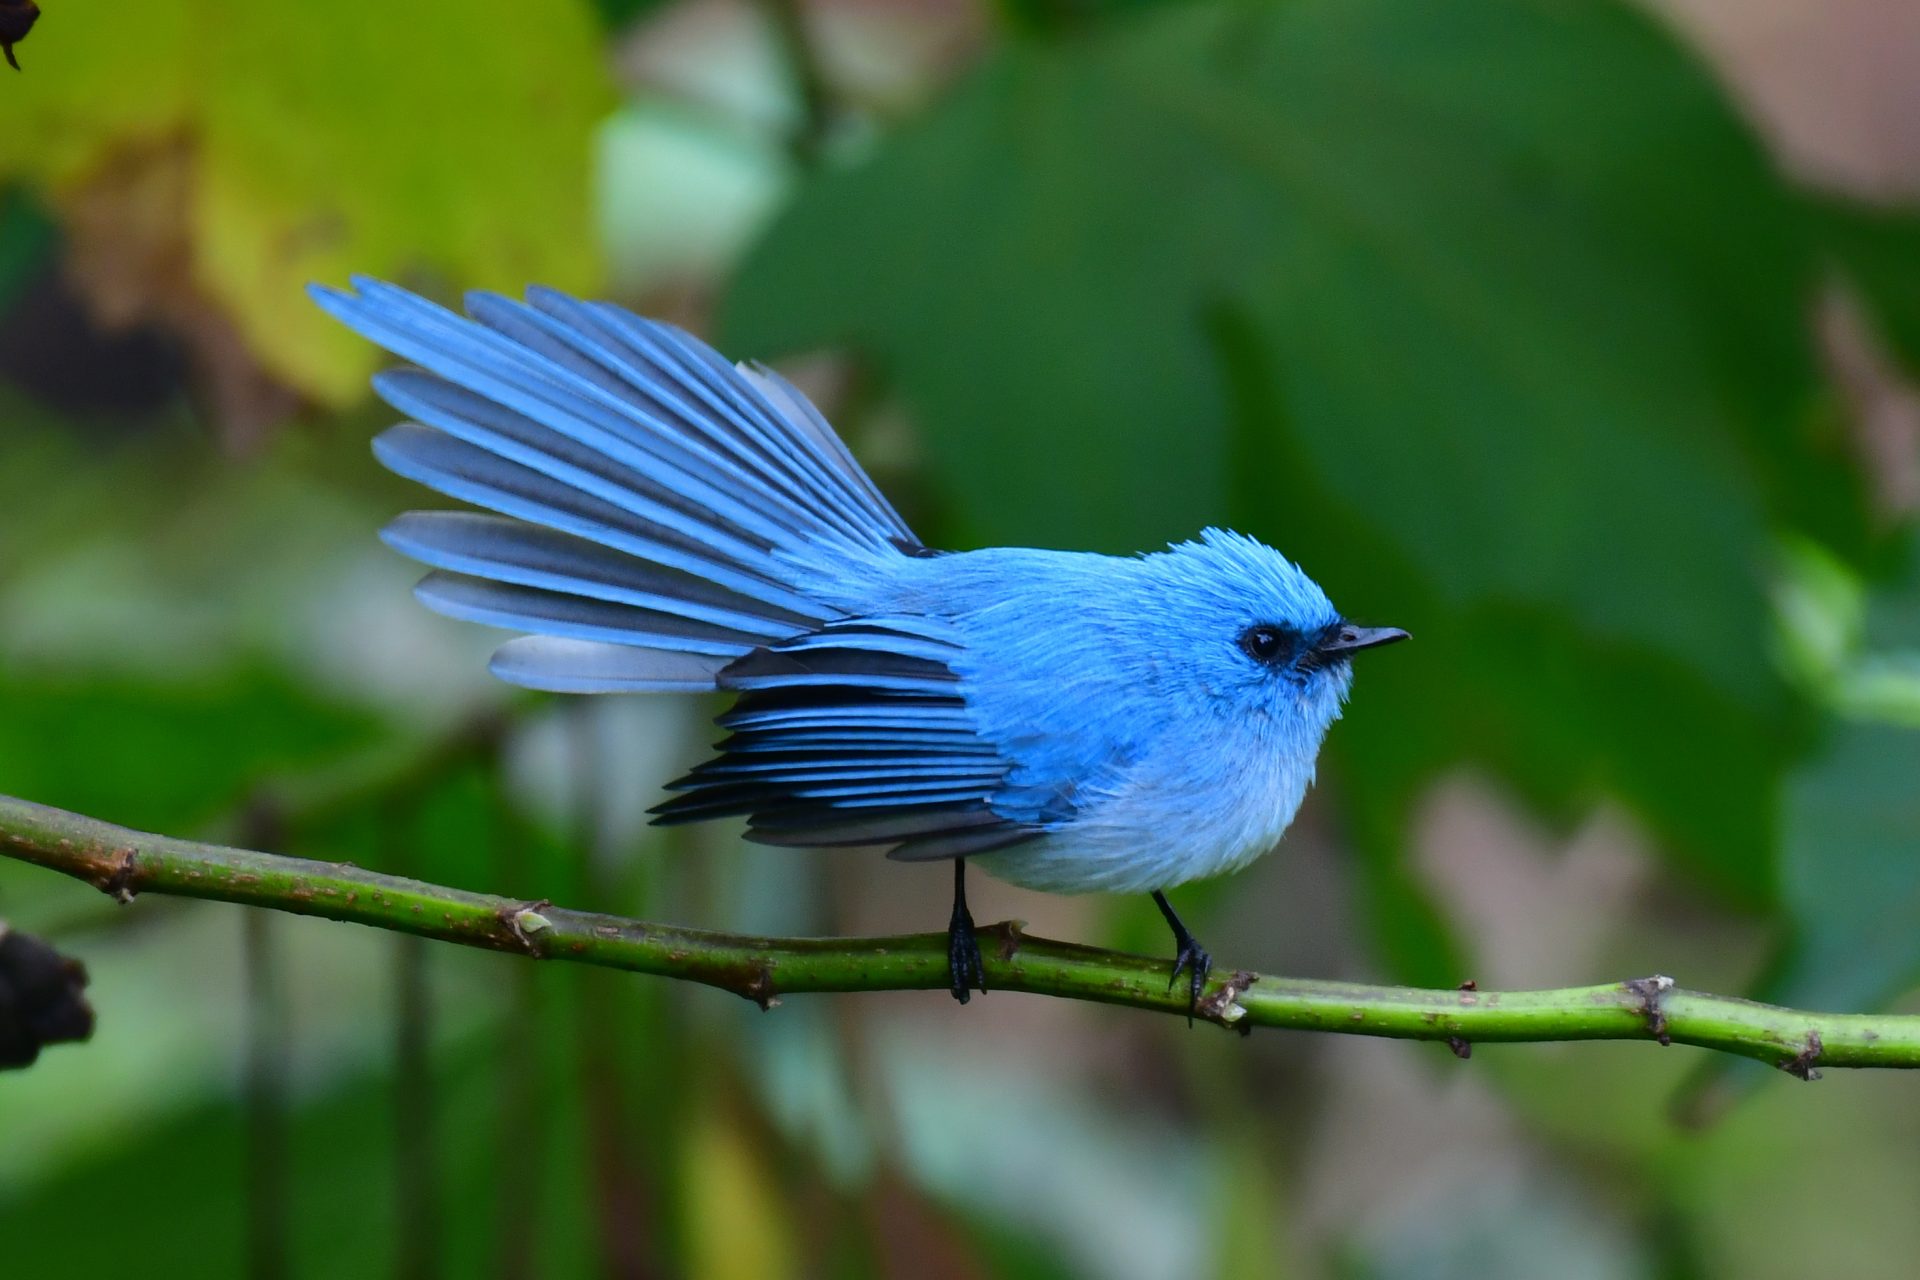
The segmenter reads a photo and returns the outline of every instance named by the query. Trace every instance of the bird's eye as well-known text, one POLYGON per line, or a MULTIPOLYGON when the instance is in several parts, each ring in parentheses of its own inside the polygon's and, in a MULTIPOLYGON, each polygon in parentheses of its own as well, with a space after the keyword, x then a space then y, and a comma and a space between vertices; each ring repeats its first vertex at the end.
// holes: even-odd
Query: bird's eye
POLYGON ((1243 632, 1239 638, 1239 647, 1253 660, 1264 665, 1272 665, 1288 656, 1292 651, 1291 636, 1285 629, 1270 625, 1256 625, 1243 632))

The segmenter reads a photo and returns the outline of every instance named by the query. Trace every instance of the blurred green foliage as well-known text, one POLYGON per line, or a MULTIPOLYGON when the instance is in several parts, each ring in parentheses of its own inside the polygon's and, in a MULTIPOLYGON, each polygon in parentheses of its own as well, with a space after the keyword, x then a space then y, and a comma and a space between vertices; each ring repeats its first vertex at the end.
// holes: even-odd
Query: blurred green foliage
POLYGON ((52 227, 30 200, 17 191, 8 191, 0 195, 0 307, 9 303, 47 254, 52 234, 52 227))
MULTIPOLYGON (((1648 20, 1623 8, 1489 0, 1431 10, 1384 2, 1180 8, 1092 42, 1012 46, 867 163, 814 184, 760 245, 733 286, 725 330, 745 350, 852 343, 880 360, 927 431, 934 465, 974 541, 1136 548, 1179 537, 1226 515, 1303 559, 1348 609, 1408 627, 1421 638, 1356 708, 1339 748, 1357 760, 1345 792, 1394 902, 1407 807, 1439 771, 1466 762, 1511 775, 1542 805, 1577 814, 1603 791, 1629 801, 1688 865, 1749 904, 1771 895, 1772 801, 1794 752, 1794 721, 1767 655, 1764 575, 1774 528, 1799 526, 1859 555, 1866 517, 1842 437, 1824 429, 1805 323, 1819 244, 1813 223, 1700 68, 1648 20)), ((1385 921, 1408 975, 1437 983, 1452 971, 1404 909, 1385 921)))
POLYGON ((350 273, 430 273, 441 279, 541 278, 578 289, 595 279, 584 148, 550 145, 550 139, 582 136, 609 106, 592 12, 571 0, 533 9, 507 0, 438 0, 386 6, 227 3, 217 0, 127 6, 77 0, 37 32, 49 72, 9 85, 8 126, 0 135, 0 173, 42 184, 52 199, 169 259, 146 264, 160 279, 116 282, 120 288, 201 293, 242 327, 253 355, 294 388, 339 404, 361 395, 373 356, 308 305, 301 287, 310 280, 340 282, 350 273))
POLYGON ((1920 216, 1910 211, 1837 199, 1815 200, 1815 212, 1822 224, 1824 242, 1844 270, 1849 284, 1858 291, 1879 327, 1879 334, 1910 375, 1920 368, 1920 216))
MULTIPOLYGON (((792 159, 795 73, 763 7, 636 2, 337 6, 64 2, 36 30, 33 73, 0 81, 0 345, 123 379, 98 331, 133 325, 192 357, 144 410, 115 417, 0 389, 0 790, 166 830, 243 838, 446 882, 666 919, 785 933, 936 927, 944 917, 937 875, 742 846, 728 829, 661 838, 641 825, 656 784, 702 751, 699 709, 639 699, 581 705, 511 699, 483 673, 489 636, 426 616, 372 531, 416 495, 367 459, 369 349, 322 320, 299 286, 364 270, 431 289, 605 286, 640 308, 706 324, 731 356, 831 355, 802 373, 929 542, 1146 549, 1217 523, 1259 534, 1301 561, 1351 613, 1417 634, 1366 671, 1286 856, 1182 898, 1221 961, 1342 976, 1547 981, 1677 969, 1692 984, 1858 1009, 1910 1000, 1920 972, 1920 584, 1907 437, 1879 442, 1816 339, 1815 313, 1850 298, 1893 370, 1920 370, 1920 212, 1804 188, 1781 170, 1699 53, 1637 7, 1551 0, 1096 0, 901 9, 832 0, 802 10, 833 106, 816 169, 792 159), (1463 776, 1541 826, 1532 854, 1447 825, 1463 776), (236 449, 218 376, 238 364, 264 371, 275 429, 236 449)), ((101 1034, 0 1083, 0 1250, 20 1275, 230 1275, 277 1256, 291 1275, 1708 1275, 1907 1274, 1920 1112, 1906 1081, 1746 1076, 1717 1128, 1677 1137, 1661 1111, 1695 1060, 1642 1047, 1480 1048, 1469 1065, 1412 1046, 1204 1035, 1036 1001, 797 1000, 766 1017, 712 992, 548 969, 299 920, 243 935, 232 909, 152 901, 121 913, 88 890, 0 860, 0 912, 91 964, 101 1034), (101 1187, 120 1200, 113 1232, 99 1230, 101 1187)), ((1150 905, 1038 901, 986 887, 986 908, 1091 940, 1162 946, 1150 905)))
POLYGON ((1800 929, 1792 976, 1778 986, 1777 998, 1814 1007, 1878 1007, 1907 986, 1920 971, 1920 937, 1910 926, 1920 909, 1920 879, 1914 872, 1913 790, 1920 773, 1920 734, 1911 729, 1869 724, 1843 728, 1828 747, 1796 776, 1784 804, 1784 885, 1790 917, 1800 929))

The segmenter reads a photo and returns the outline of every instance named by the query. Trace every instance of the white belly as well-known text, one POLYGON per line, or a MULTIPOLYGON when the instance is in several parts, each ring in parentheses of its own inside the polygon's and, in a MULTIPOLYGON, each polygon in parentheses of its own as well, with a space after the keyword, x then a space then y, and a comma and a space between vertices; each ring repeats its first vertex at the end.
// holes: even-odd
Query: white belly
POLYGON ((1173 772, 1158 767, 1139 771, 1156 779, 1154 786, 1130 785, 1089 804, 1073 821, 1023 844, 970 859, 996 877, 1026 888, 1057 893, 1105 892, 1144 893, 1238 870, 1270 850, 1289 826, 1314 776, 1313 762, 1274 756, 1243 768, 1228 778, 1194 778, 1190 769, 1173 772))

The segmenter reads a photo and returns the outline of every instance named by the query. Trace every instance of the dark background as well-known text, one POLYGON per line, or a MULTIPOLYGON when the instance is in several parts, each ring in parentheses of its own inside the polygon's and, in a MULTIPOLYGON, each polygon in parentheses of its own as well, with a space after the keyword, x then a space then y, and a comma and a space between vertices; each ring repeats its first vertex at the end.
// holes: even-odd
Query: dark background
MULTIPOLYGON (((1920 17, 1900 0, 1326 0, 695 3, 48 3, 14 73, 0 71, 0 790, 153 830, 253 843, 522 896, 690 924, 786 933, 930 930, 945 922, 946 870, 742 846, 733 828, 651 832, 641 813, 711 737, 712 704, 519 697, 483 672, 493 635, 427 615, 374 531, 423 496, 380 472, 365 443, 389 418, 364 392, 378 355, 312 309, 300 286, 364 270, 440 295, 540 282, 626 301, 802 380, 928 542, 1150 549, 1217 522, 1266 538, 1300 561, 1353 617, 1407 626, 1418 639, 1366 663, 1302 817, 1277 857, 1174 897, 1222 964, 1309 975, 1537 987, 1647 975, 1828 1009, 1914 1008, 1920 972, 1920 400, 1920 17)), ((99 1034, 0 1080, 0 1267, 9 1275, 1740 1277, 1907 1276, 1920 1245, 1920 1091, 1903 1076, 1832 1073, 1817 1085, 1651 1045, 1443 1047, 1261 1032, 1248 1040, 1137 1013, 996 993, 961 1010, 941 994, 792 998, 770 1014, 709 990, 429 946, 351 927, 150 898, 127 910, 51 874, 0 861, 0 915, 89 965, 99 1034)), ((1047 898, 980 883, 975 911, 1048 934, 1162 952, 1164 929, 1146 901, 1047 898)))

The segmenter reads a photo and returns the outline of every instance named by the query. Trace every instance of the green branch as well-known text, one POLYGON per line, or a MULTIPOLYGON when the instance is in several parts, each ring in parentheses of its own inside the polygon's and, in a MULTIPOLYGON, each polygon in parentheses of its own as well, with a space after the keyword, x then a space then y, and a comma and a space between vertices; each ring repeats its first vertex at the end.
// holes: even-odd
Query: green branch
MULTIPOLYGON (((849 939, 763 938, 659 925, 437 886, 353 867, 144 834, 29 802, 0 796, 0 854, 76 877, 127 903, 143 891, 230 902, 356 923, 482 948, 704 982, 770 1006, 785 993, 944 989, 949 984, 944 934, 849 939)), ((1212 979, 1201 1003, 1200 1016, 1224 1026, 1293 1028, 1445 1042, 1462 1054, 1475 1042, 1639 1040, 1690 1044, 1755 1058, 1809 1079, 1817 1067, 1920 1067, 1920 1017, 1814 1014, 1681 989, 1660 977, 1589 987, 1523 992, 1433 990, 1263 977, 1240 970, 1212 979)), ((1168 989, 1169 962, 1027 936, 1012 922, 982 930, 988 988, 1095 1001, 1185 1015, 1185 994, 1168 989)))

